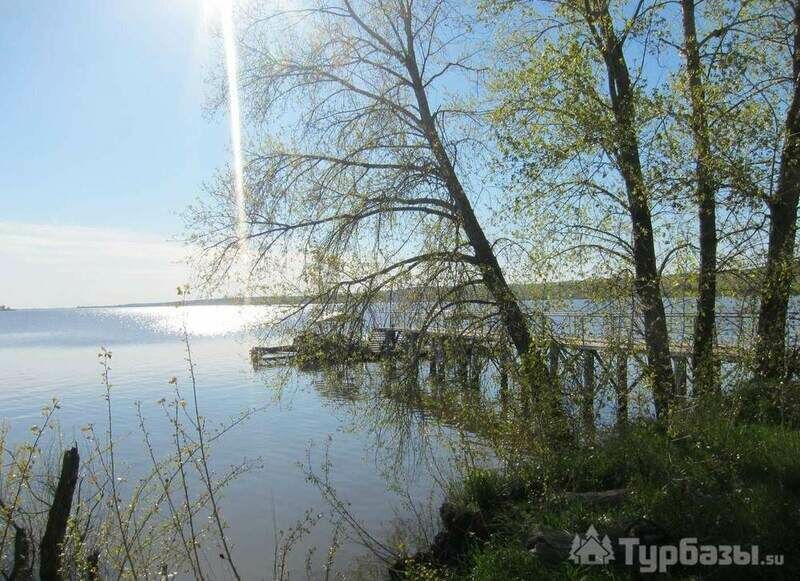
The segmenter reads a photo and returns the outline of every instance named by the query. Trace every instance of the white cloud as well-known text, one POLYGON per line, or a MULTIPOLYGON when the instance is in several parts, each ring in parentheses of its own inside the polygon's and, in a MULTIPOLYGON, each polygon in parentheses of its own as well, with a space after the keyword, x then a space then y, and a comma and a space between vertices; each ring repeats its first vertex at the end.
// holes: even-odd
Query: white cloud
POLYGON ((107 228, 0 222, 0 304, 23 307, 64 306, 174 300, 176 286, 187 283, 190 271, 186 263, 186 249, 179 243, 154 234, 107 228))

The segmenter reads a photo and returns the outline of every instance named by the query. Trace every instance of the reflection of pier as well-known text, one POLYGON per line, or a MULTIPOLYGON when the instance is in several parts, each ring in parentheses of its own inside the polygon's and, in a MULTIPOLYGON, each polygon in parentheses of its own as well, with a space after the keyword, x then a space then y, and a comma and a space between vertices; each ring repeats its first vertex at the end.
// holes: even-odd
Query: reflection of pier
MULTIPOLYGON (((548 337, 548 363, 551 376, 557 376, 564 359, 577 357, 581 362, 583 381, 593 383, 597 366, 608 373, 613 358, 615 382, 625 383, 630 358, 646 358, 647 346, 643 339, 635 335, 629 319, 616 315, 602 315, 558 312, 543 314, 539 319, 538 337, 548 337)), ((456 355, 470 359, 478 346, 487 347, 497 339, 493 334, 475 330, 427 330, 399 327, 373 328, 367 343, 370 353, 376 356, 392 355, 403 343, 416 345, 418 356, 431 360, 431 374, 435 376, 437 367, 447 358, 447 348, 452 352, 454 344, 460 346, 456 355)), ((675 375, 676 391, 685 395, 688 370, 692 354, 692 342, 686 338, 685 326, 682 332, 677 334, 682 338, 670 342, 670 352, 675 375)), ((716 354, 721 362, 735 361, 745 355, 743 348, 734 342, 740 333, 729 333, 728 343, 717 343, 716 354)), ((730 320, 749 320, 750 317, 722 312, 721 317, 730 320)), ((680 315, 672 315, 672 319, 687 319, 680 315)))

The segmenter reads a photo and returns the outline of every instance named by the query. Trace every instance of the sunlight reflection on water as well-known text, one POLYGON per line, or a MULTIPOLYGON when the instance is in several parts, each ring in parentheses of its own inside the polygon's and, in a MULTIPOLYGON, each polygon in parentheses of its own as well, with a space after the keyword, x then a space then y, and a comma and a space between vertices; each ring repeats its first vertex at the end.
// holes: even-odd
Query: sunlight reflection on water
POLYGON ((184 327, 190 336, 210 337, 253 332, 262 325, 275 322, 290 310, 286 307, 245 305, 241 306, 230 305, 210 306, 161 307, 121 308, 103 309, 105 316, 117 317, 134 325, 158 334, 183 335, 184 327))
MULTIPOLYGON (((259 411, 213 444, 212 462, 219 471, 246 456, 260 467, 231 483, 222 502, 235 552, 245 579, 262 578, 271 567, 274 545, 273 528, 290 528, 307 509, 328 510, 317 489, 308 483, 298 464, 309 458, 317 470, 330 453, 332 481, 367 529, 385 539, 393 531, 396 516, 411 518, 398 489, 421 502, 437 497, 435 478, 422 464, 435 457, 439 477, 451 456, 445 443, 456 436, 424 415, 383 403, 382 390, 364 387, 357 377, 295 372, 272 368, 253 371, 247 350, 257 341, 250 333, 264 322, 278 320, 293 308, 251 305, 82 309, 22 310, 0 314, 0 421, 8 422, 10 442, 19 442, 29 437, 29 428, 41 420, 40 408, 56 396, 62 401, 57 420, 65 440, 85 445, 81 428, 91 422, 104 431, 106 412, 97 354, 101 344, 112 350, 111 370, 115 434, 119 439, 120 469, 133 479, 148 465, 135 407, 139 401, 156 448, 165 455, 170 449, 171 427, 156 402, 174 397, 173 376, 184 390, 189 384, 182 334, 185 320, 196 368, 200 407, 210 426, 219 426, 248 408, 259 411)), ((331 539, 333 524, 322 521, 307 535, 289 558, 291 571, 304 572, 306 552, 316 546, 322 555, 331 539)), ((338 571, 365 551, 359 544, 348 542, 339 550, 338 571)))

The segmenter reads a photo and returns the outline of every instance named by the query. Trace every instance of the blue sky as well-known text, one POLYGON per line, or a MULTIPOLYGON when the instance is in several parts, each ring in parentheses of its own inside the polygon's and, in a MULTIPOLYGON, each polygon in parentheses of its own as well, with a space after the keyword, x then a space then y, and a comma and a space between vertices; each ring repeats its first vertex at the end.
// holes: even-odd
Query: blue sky
MULTIPOLYGON (((170 240, 182 233, 181 211, 199 195, 201 183, 228 161, 230 149, 227 121, 223 112, 210 117, 203 108, 212 89, 206 79, 220 66, 218 42, 211 36, 201 0, 4 0, 0 5, 0 227, 0 261, 5 274, 0 277, 0 304, 40 306, 169 298, 186 269, 173 263, 179 252, 170 240), (110 243, 131 244, 139 236, 152 245, 152 276, 138 263, 141 282, 129 281, 127 288, 98 290, 98 281, 75 275, 89 264, 85 258, 62 266, 65 273, 72 273, 68 289, 48 292, 40 287, 52 265, 36 263, 36 255, 27 256, 23 245, 6 244, 8 237, 37 234, 45 237, 37 246, 86 244, 86 255, 101 250, 108 255, 108 278, 119 276, 130 259, 129 247, 121 247, 116 261, 110 243), (164 280, 165 270, 174 273, 164 280)), ((78 248, 71 256, 82 256, 78 248)), ((59 287, 55 279, 48 286, 59 287)))

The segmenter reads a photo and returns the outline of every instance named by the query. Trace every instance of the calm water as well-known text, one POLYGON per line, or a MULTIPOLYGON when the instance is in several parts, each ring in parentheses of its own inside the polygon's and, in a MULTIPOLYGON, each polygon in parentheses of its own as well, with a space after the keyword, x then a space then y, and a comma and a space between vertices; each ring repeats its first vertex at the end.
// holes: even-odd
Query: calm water
MULTIPOLYGON (((388 540, 405 520, 418 530, 420 517, 430 528, 434 521, 424 511, 439 504, 442 483, 452 475, 452 458, 463 452, 464 438, 425 414, 387 382, 376 365, 352 368, 346 376, 329 373, 303 373, 283 368, 253 370, 248 354, 261 325, 278 319, 287 311, 275 306, 194 306, 115 309, 65 309, 23 310, 0 313, 0 417, 7 423, 12 443, 31 439, 30 427, 41 422, 41 408, 57 396, 61 405, 57 418, 65 446, 76 440, 87 449, 82 427, 92 423, 101 436, 107 427, 106 405, 97 354, 102 345, 112 351, 111 374, 115 439, 122 470, 130 483, 151 470, 135 409, 139 401, 159 457, 172 454, 171 427, 158 401, 176 397, 169 379, 176 377, 185 397, 189 388, 183 329, 189 334, 197 375, 200 410, 212 429, 249 409, 252 415, 213 443, 211 464, 217 475, 246 459, 252 468, 225 489, 222 505, 238 567, 244 579, 271 578, 277 532, 294 526, 305 514, 326 515, 330 509, 315 486, 307 481, 303 465, 321 473, 326 457, 330 460, 330 481, 364 528, 380 540, 388 540), (412 511, 408 498, 417 504, 412 511)), ((325 516, 295 546, 288 559, 295 578, 304 578, 308 550, 318 548, 311 559, 315 572, 320 573, 334 528, 325 516)), ((345 539, 336 559, 336 570, 346 570, 368 552, 353 538, 345 539)), ((226 578, 217 547, 208 541, 204 549, 213 578, 226 578)), ((601 421, 613 417, 613 409, 602 401, 597 404, 601 421)), ((569 312, 584 311, 593 306, 585 301, 572 301, 569 312)), ((557 315, 553 321, 557 328, 573 323, 557 315)), ((267 340, 281 344, 288 338, 275 333, 267 340)), ((644 409, 648 406, 648 394, 642 394, 644 409)))
MULTIPOLYGON (((316 471, 322 470, 324 448, 328 447, 331 479, 343 501, 351 502, 354 515, 377 537, 387 539, 402 519, 412 516, 404 497, 423 501, 440 496, 437 479, 446 478, 449 471, 447 442, 456 436, 421 414, 396 413, 376 403, 357 385, 345 378, 272 369, 254 371, 248 358, 255 324, 280 316, 279 307, 194 306, 181 308, 77 309, 22 310, 0 313, 0 415, 9 425, 12 442, 30 437, 29 428, 41 420, 40 408, 56 396, 62 404, 57 416, 66 443, 84 440, 80 428, 92 422, 102 434, 107 422, 97 354, 101 345, 112 351, 111 370, 115 436, 121 440, 117 453, 131 479, 149 468, 136 415, 135 402, 141 401, 147 425, 161 453, 169 454, 170 427, 157 401, 174 398, 172 376, 188 391, 188 377, 182 328, 186 324, 195 361, 201 412, 212 426, 251 408, 255 413, 213 444, 212 463, 217 471, 248 458, 254 468, 227 487, 222 503, 238 565, 245 579, 271 578, 276 530, 290 528, 305 512, 324 513, 328 509, 317 488, 307 482, 300 464, 309 461, 316 471)), ((309 547, 319 547, 312 560, 319 567, 331 538, 332 525, 323 518, 289 555, 293 570, 303 570, 309 547)), ((339 571, 366 552, 358 543, 346 540, 336 559, 339 571)), ((206 552, 212 562, 218 551, 212 545, 206 552)))

